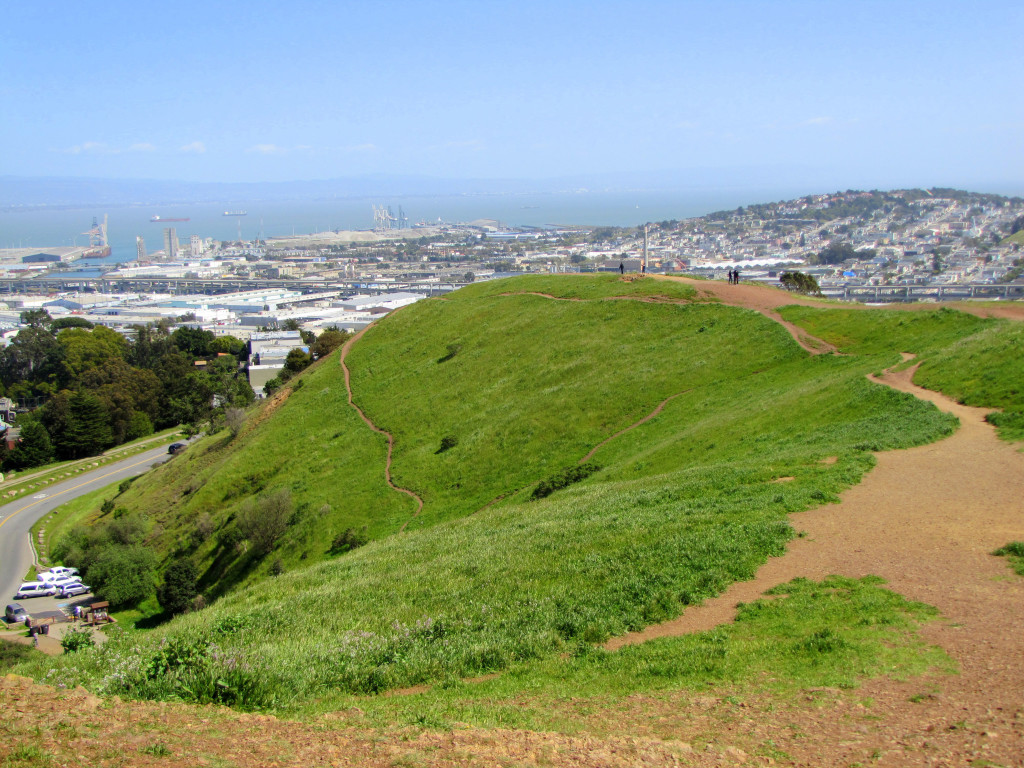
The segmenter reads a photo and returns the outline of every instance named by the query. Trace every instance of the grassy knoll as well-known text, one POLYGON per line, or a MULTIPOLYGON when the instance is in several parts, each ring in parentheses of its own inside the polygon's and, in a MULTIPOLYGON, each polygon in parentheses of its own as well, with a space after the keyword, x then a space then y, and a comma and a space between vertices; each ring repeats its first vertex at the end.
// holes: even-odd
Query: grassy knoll
MULTIPOLYGON (((504 282, 425 302, 389 317, 366 334, 350 355, 357 400, 378 423, 396 435, 395 478, 424 496, 423 522, 400 536, 387 536, 411 511, 411 501, 382 485, 383 442, 346 408, 335 356, 302 376, 303 385, 259 427, 234 439, 216 434, 134 484, 123 496, 125 506, 148 510, 185 549, 211 562, 225 584, 256 561, 228 536, 230 515, 245 496, 290 487, 297 512, 275 556, 324 558, 336 503, 351 515, 363 509, 377 540, 355 551, 229 592, 203 611, 182 616, 157 632, 120 634, 103 647, 34 667, 52 681, 126 695, 290 708, 320 699, 443 681, 509 669, 559 675, 564 654, 586 660, 604 638, 671 617, 753 573, 794 535, 787 514, 831 501, 872 465, 871 451, 920 444, 950 433, 956 421, 917 399, 868 382, 863 375, 882 366, 890 355, 809 357, 777 324, 753 312, 716 305, 613 301, 562 302, 529 295, 503 296, 504 282), (530 501, 532 488, 674 395, 660 414, 596 451, 597 471, 541 500, 530 501), (221 530, 198 544, 188 530, 200 515, 217 513, 221 530), (439 453, 448 434, 458 439, 439 453)), ((510 283, 548 293, 600 294, 616 287, 606 279, 544 278, 510 283)), ((627 665, 615 674, 648 688, 652 681, 627 665)), ((834 639, 807 625, 807 642, 831 646, 834 639)), ((659 666, 657 645, 630 653, 659 666)))
POLYGON ((664 737, 674 737, 672 720, 685 717, 689 697, 714 692, 739 702, 748 696, 769 693, 776 702, 808 688, 822 687, 850 689, 861 679, 882 674, 904 678, 934 669, 952 670, 952 664, 941 650, 921 643, 915 629, 936 616, 934 610, 881 588, 877 578, 856 580, 833 576, 820 583, 800 579, 772 590, 783 599, 761 600, 741 607, 736 622, 708 632, 657 640, 611 653, 594 648, 570 657, 552 658, 536 664, 517 664, 499 677, 480 681, 448 679, 423 692, 393 697, 342 696, 313 707, 360 708, 366 721, 375 726, 425 725, 448 728, 461 721, 475 726, 628 735, 664 727, 664 737))
POLYGON ((515 277, 499 281, 487 281, 467 286, 449 298, 465 299, 528 292, 546 294, 560 298, 589 300, 625 297, 636 299, 654 299, 666 301, 693 301, 698 296, 694 288, 681 283, 651 279, 623 279, 617 274, 603 273, 589 276, 584 279, 556 275, 515 277))
POLYGON ((1024 325, 1006 320, 983 319, 947 308, 912 312, 890 311, 828 310, 788 307, 781 310, 785 318, 838 345, 845 353, 870 354, 886 350, 911 352, 918 356, 920 367, 914 381, 921 386, 941 392, 965 404, 1003 409, 989 417, 1003 439, 1015 441, 1024 440, 1024 325))
POLYGON ((472 512, 498 497, 532 484, 581 459, 602 440, 646 416, 664 400, 683 391, 732 382, 759 370, 806 357, 781 327, 756 314, 715 305, 652 304, 635 301, 556 301, 531 295, 474 297, 457 295, 445 301, 428 302, 371 329, 349 355, 357 401, 375 422, 395 435, 394 478, 422 496, 427 505, 417 524, 424 525, 472 512), (456 447, 439 453, 441 440, 449 434, 459 439, 456 447))

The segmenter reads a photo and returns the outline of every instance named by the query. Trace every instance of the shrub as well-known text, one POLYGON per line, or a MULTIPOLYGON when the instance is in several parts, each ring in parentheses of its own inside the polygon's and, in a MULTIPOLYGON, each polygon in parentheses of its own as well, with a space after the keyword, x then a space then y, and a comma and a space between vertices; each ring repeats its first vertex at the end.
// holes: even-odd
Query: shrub
POLYGON ((446 435, 441 440, 439 449, 436 451, 436 455, 442 453, 454 447, 458 444, 458 438, 454 435, 446 435))
POLYGON ((461 344, 452 343, 447 345, 447 354, 438 359, 436 363, 443 363, 455 357, 461 349, 461 344))
POLYGON ((101 513, 104 515, 108 515, 114 511, 115 507, 114 501, 112 499, 104 500, 101 506, 101 513))
POLYGON ((95 643, 89 631, 80 629, 72 629, 65 633, 61 641, 61 645, 65 653, 73 653, 85 648, 93 647, 95 643))
POLYGON ((244 538, 248 540, 257 552, 264 555, 270 552, 277 541, 287 529, 293 510, 290 489, 284 488, 258 500, 248 499, 244 502, 237 518, 238 528, 244 538))
POLYGON ((190 609, 197 595, 198 570, 190 558, 181 558, 171 562, 164 574, 164 581, 157 591, 157 598, 159 603, 164 610, 172 614, 184 613, 190 609))
POLYGON ((246 421, 246 415, 244 410, 239 408, 228 408, 225 412, 225 423, 230 432, 232 437, 236 437, 240 432, 246 421))
POLYGON ((104 548, 89 567, 86 576, 93 586, 95 593, 108 600, 114 608, 134 605, 152 594, 154 585, 156 568, 156 559, 152 549, 139 545, 120 545, 111 543, 104 548))
POLYGON ((370 540, 367 531, 367 526, 364 526, 357 530, 351 527, 347 528, 336 536, 332 542, 331 551, 332 554, 339 554, 347 552, 364 545, 370 540))
POLYGON ((539 499, 548 496, 554 492, 575 483, 579 482, 600 470, 599 466, 591 461, 581 465, 566 468, 539 483, 532 493, 532 499, 539 499))

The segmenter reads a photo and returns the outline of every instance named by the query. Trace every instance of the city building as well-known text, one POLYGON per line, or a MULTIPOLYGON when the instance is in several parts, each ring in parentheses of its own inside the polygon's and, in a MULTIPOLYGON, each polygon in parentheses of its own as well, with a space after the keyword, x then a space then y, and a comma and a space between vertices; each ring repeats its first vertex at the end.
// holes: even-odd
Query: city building
POLYGON ((174 260, 178 258, 179 246, 175 227, 164 228, 164 249, 167 259, 174 260))

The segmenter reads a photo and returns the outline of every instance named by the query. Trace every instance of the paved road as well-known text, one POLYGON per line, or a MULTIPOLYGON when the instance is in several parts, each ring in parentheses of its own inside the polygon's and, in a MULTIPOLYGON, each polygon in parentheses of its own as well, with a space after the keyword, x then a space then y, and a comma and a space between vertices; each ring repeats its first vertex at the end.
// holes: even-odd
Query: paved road
MULTIPOLYGON (((13 597, 33 560, 27 534, 34 523, 55 508, 76 497, 146 471, 150 466, 169 459, 166 444, 113 464, 109 464, 67 480, 45 487, 33 496, 24 495, 0 507, 0 606, 13 602, 13 597)), ((44 597, 18 601, 31 613, 56 608, 58 599, 44 597)))

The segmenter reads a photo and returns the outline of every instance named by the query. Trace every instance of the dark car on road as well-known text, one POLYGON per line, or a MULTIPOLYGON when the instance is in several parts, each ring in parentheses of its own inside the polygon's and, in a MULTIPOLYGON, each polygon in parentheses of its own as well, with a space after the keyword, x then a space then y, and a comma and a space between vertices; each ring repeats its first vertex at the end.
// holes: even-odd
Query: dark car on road
POLYGON ((5 614, 5 619, 9 624, 25 622, 30 616, 26 609, 16 603, 6 605, 5 614))
POLYGON ((187 447, 187 443, 179 442, 170 444, 168 448, 168 453, 173 455, 178 453, 182 451, 187 447))

